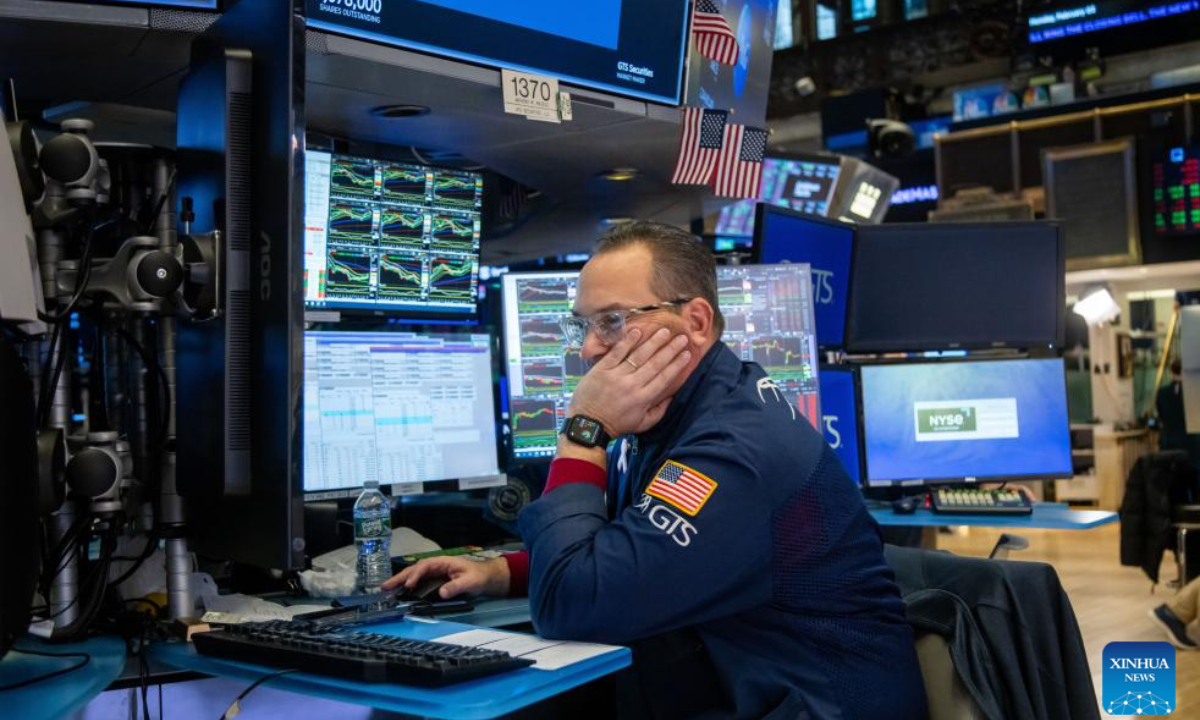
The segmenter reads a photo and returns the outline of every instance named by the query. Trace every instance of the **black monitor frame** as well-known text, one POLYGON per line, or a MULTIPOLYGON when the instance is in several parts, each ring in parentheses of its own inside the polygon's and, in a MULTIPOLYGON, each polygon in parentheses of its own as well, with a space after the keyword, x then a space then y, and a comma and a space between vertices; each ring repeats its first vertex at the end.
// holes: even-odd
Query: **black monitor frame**
POLYGON ((755 215, 755 230, 749 264, 762 264, 762 251, 763 241, 762 230, 766 214, 777 214, 796 219, 802 219, 831 229, 850 230, 852 237, 851 243, 850 264, 847 280, 846 299, 844 307, 843 332, 839 342, 833 345, 821 345, 819 341, 820 329, 817 329, 819 347, 829 349, 845 348, 849 329, 850 309, 850 302, 853 295, 855 274, 854 270, 858 244, 857 225, 816 215, 799 212, 786 207, 768 204, 760 201, 757 205, 755 215))
POLYGON ((888 362, 859 365, 855 377, 855 387, 859 436, 861 445, 860 462, 863 490, 882 490, 892 488, 905 489, 953 485, 973 485, 985 483, 1022 482, 1039 482, 1070 478, 1074 476, 1073 469, 1060 474, 1044 473, 1025 475, 983 475, 946 478, 899 480, 884 480, 872 485, 869 472, 867 440, 869 435, 865 414, 865 395, 862 381, 863 369, 871 367, 904 365, 908 366, 919 365, 923 366, 972 363, 979 362, 1023 362, 1033 360, 1060 360, 1065 374, 1065 363, 1060 356, 1048 357, 1023 356, 1019 357, 959 357, 908 363, 888 362))
POLYGON ((925 228, 932 232, 947 233, 961 233, 984 228, 1000 228, 1009 230, 1036 227, 1054 227, 1056 232, 1058 261, 1056 297, 1061 299, 1059 311, 1056 316, 1056 337, 1052 347, 1061 348, 1065 341, 1066 284, 1065 279, 1066 266, 1064 236, 1061 224, 1054 221, 1024 221, 1020 222, 974 223, 895 223, 859 227, 856 233, 851 273, 852 279, 847 305, 846 350, 851 353, 913 352, 943 350, 1045 349, 1045 341, 1026 338, 1011 338, 999 339, 989 342, 946 342, 917 346, 903 341, 891 342, 854 342, 853 323, 858 300, 854 288, 858 286, 853 280, 860 280, 858 268, 861 257, 861 234, 865 232, 869 234, 911 231, 915 228, 925 228))
MULTIPOLYGON (((214 188, 204 196, 235 218, 243 209, 246 270, 239 290, 248 322, 233 335, 225 336, 221 322, 180 322, 178 336, 178 417, 199 419, 177 434, 178 480, 185 499, 190 544, 199 554, 280 570, 300 570, 305 564, 304 512, 301 492, 302 442, 303 299, 300 289, 303 265, 303 145, 293 142, 304 130, 304 64, 295 61, 303 53, 305 26, 288 0, 259 0, 235 3, 193 44, 192 72, 202 72, 229 57, 248 57, 253 91, 245 99, 249 117, 249 143, 220 134, 227 121, 228 84, 183 82, 180 89, 179 116, 199 132, 180 131, 179 195, 187 195, 191 186, 214 188), (230 389, 246 415, 235 429, 208 411, 211 396, 222 396, 228 375, 224 367, 214 371, 209 360, 236 348, 247 384, 230 389), (248 474, 232 483, 215 448, 235 447, 248 454, 248 474), (235 159, 244 165, 234 179, 229 164, 235 159)), ((221 224, 220 213, 208 212, 197 197, 195 233, 207 231, 221 224)), ((229 246, 241 242, 230 231, 229 246)))

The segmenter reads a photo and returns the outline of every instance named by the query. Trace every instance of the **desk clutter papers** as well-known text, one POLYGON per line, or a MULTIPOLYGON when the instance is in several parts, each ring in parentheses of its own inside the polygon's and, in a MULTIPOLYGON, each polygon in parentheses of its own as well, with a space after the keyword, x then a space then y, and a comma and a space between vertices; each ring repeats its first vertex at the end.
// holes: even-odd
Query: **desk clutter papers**
POLYGON ((531 635, 483 629, 477 629, 434 638, 438 642, 470 647, 483 647, 488 649, 507 652, 513 656, 536 661, 533 668, 548 671, 557 670, 594 657, 618 650, 618 646, 588 643, 547 640, 531 635))
POLYGON ((203 622, 224 624, 278 620, 291 621, 296 615, 329 609, 329 605, 295 605, 285 606, 259 598, 239 594, 237 595, 216 595, 203 598, 204 614, 201 619, 203 622))
MULTIPOLYGON (((353 594, 357 584, 357 548, 352 544, 326 553, 313 559, 311 570, 302 571, 299 575, 301 586, 311 596, 319 598, 334 598, 353 594)), ((407 527, 393 528, 389 551, 393 557, 439 550, 441 546, 407 527)))

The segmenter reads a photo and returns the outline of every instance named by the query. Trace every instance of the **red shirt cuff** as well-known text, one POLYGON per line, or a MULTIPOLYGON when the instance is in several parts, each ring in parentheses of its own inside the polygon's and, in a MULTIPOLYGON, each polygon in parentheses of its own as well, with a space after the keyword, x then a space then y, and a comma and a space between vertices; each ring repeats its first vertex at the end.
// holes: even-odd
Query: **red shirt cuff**
POLYGON ((529 558, 527 550, 503 555, 509 569, 510 575, 509 597, 525 597, 528 593, 529 558))
POLYGON ((562 485, 573 483, 589 483, 604 491, 607 485, 607 472, 603 468, 584 460, 573 458, 560 458, 553 461, 550 467, 548 479, 544 490, 543 495, 562 485))

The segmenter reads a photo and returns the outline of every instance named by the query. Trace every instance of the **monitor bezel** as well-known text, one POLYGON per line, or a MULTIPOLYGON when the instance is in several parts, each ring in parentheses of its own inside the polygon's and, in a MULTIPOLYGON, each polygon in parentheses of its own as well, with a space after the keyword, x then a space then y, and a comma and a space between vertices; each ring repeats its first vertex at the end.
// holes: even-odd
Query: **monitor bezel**
MULTIPOLYGON (((762 229, 765 225, 765 216, 769 214, 778 214, 794 219, 801 219, 822 225, 829 229, 844 230, 850 233, 851 248, 845 301, 843 309, 842 333, 836 344, 822 344, 820 337, 820 326, 817 324, 817 333, 818 347, 833 350, 845 348, 849 334, 850 302, 854 294, 855 275, 854 271, 858 245, 858 225, 817 215, 805 213, 782 206, 773 205, 759 201, 757 205, 755 215, 755 233, 751 251, 750 264, 763 264, 762 259, 763 236, 762 229)), ((814 303, 814 316, 816 311, 814 303)))
MULTIPOLYGON (((358 322, 354 323, 334 322, 307 323, 304 332, 305 337, 311 332, 357 334, 390 332, 432 335, 457 335, 462 336, 485 335, 489 337, 488 353, 492 376, 491 391, 494 421, 492 430, 495 441, 497 475, 504 476, 508 473, 507 458, 503 450, 504 440, 501 431, 499 385, 497 371, 497 336, 481 327, 474 326, 402 323, 393 321, 382 322, 358 322)), ((318 502, 356 497, 362 490, 362 486, 325 490, 308 490, 304 483, 304 463, 302 459, 300 488, 305 502, 318 502)), ((422 492, 412 495, 423 495, 435 492, 447 492, 466 491, 459 487, 460 481, 474 478, 445 478, 436 480, 422 481, 422 492)), ((401 497, 409 494, 395 494, 394 487, 405 483, 381 483, 380 488, 390 495, 401 497)), ((301 446, 303 446, 303 426, 301 432, 301 446)), ((303 389, 300 403, 303 408, 303 389)))
MULTIPOLYGON (((479 269, 482 265, 482 247, 485 235, 484 210, 486 206, 489 184, 487 172, 480 170, 469 170, 442 165, 433 165, 412 159, 396 157, 400 153, 388 154, 387 147, 368 143, 364 146, 357 145, 350 141, 326 135, 314 129, 306 131, 306 153, 318 152, 336 156, 391 162, 462 173, 478 176, 482 180, 481 205, 478 211, 481 226, 480 235, 480 250, 475 253, 476 294, 471 309, 461 308, 431 309, 415 305, 406 306, 328 305, 317 305, 307 300, 303 300, 305 313, 336 313, 354 318, 364 318, 395 319, 417 323, 437 324, 441 322, 478 324, 480 315, 478 296, 479 280, 479 269)), ((302 171, 304 197, 307 198, 308 176, 302 171)))
MULTIPOLYGON (((913 488, 960 484, 972 485, 997 482, 1044 482, 1074 477, 1073 467, 1061 474, 1045 473, 1018 475, 992 475, 958 476, 942 478, 926 478, 892 479, 873 482, 869 472, 869 434, 865 412, 865 393, 863 385, 863 374, 871 368, 903 366, 907 367, 990 362, 1019 362, 1055 360, 1063 371, 1064 401, 1066 388, 1065 361, 1061 356, 1048 357, 1024 357, 1006 358, 982 357, 952 358, 929 362, 888 362, 864 364, 858 367, 856 375, 856 400, 858 404, 858 419, 860 424, 862 483, 864 490, 895 488, 913 488)), ((1070 418, 1064 429, 1067 435, 1068 449, 1070 446, 1070 418)))
POLYGON ((851 353, 915 352, 941 350, 1006 350, 1061 349, 1065 343, 1066 279, 1064 233, 1060 222, 1049 220, 960 223, 888 223, 876 225, 856 226, 855 251, 852 255, 851 283, 847 305, 848 316, 845 328, 845 349, 851 353), (938 233, 956 233, 969 232, 973 229, 1017 229, 1034 228, 1053 228, 1057 246, 1056 296, 1061 300, 1056 319, 1055 340, 1048 345, 1043 339, 1013 338, 973 342, 947 341, 919 346, 902 340, 887 342, 864 342, 855 340, 854 323, 857 295, 854 290, 858 285, 860 260, 863 234, 906 232, 919 228, 938 233))

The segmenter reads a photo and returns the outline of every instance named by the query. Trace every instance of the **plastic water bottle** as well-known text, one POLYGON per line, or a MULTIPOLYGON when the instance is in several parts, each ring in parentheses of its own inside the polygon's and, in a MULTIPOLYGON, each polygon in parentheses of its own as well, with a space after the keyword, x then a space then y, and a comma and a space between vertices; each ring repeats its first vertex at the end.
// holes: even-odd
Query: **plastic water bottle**
POLYGON ((391 523, 391 508, 387 497, 380 491, 378 482, 368 481, 353 507, 353 512, 357 561, 358 590, 364 593, 378 592, 380 584, 392 576, 390 553, 391 523))

